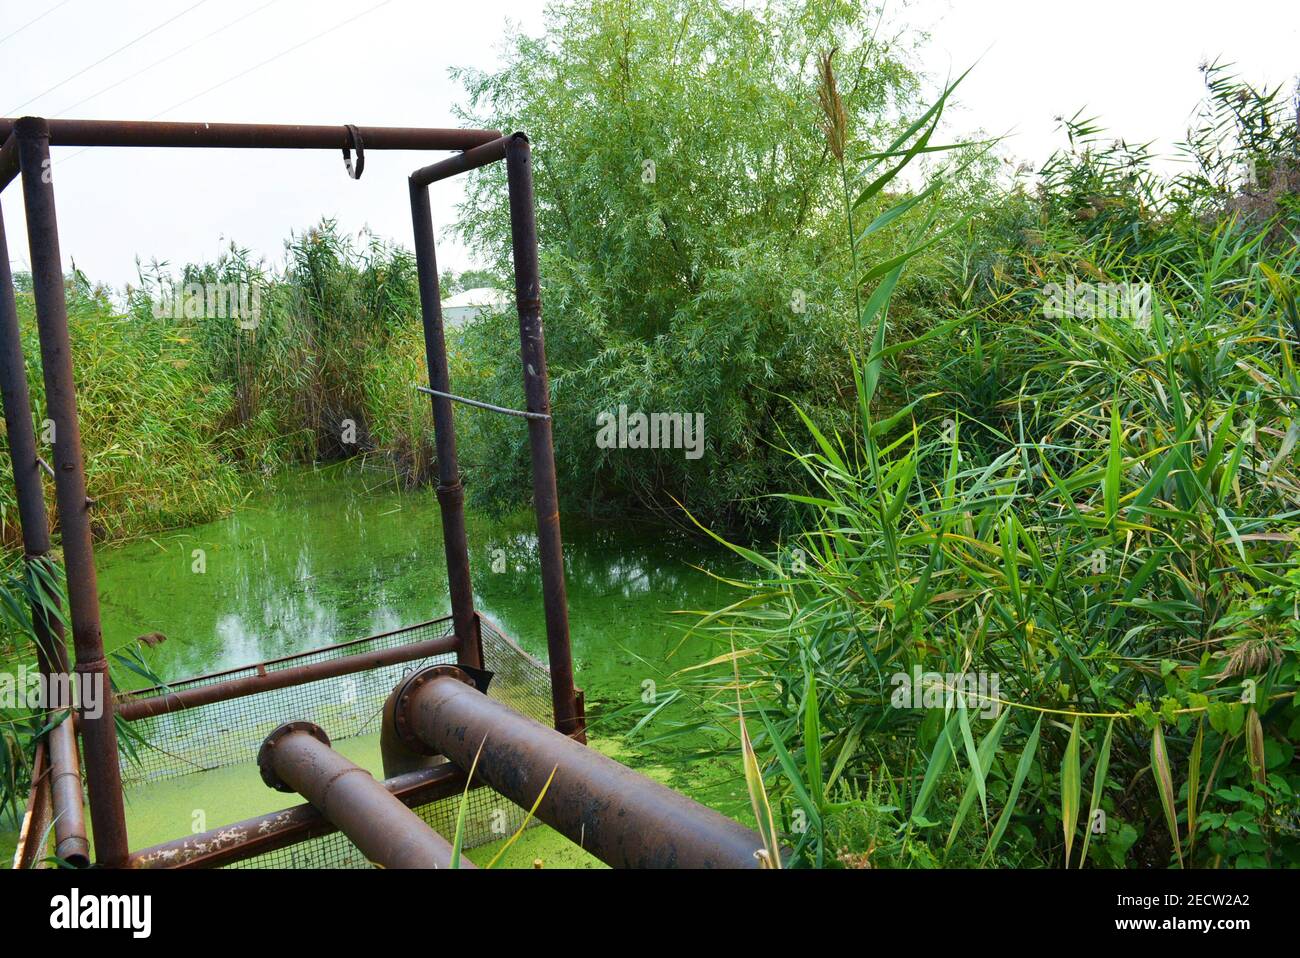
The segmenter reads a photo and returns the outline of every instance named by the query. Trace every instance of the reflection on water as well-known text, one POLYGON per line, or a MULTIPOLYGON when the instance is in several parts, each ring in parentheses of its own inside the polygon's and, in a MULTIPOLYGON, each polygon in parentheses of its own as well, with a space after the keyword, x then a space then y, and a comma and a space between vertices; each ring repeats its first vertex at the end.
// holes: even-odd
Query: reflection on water
MULTIPOLYGON (((147 632, 162 632, 168 640, 147 655, 153 668, 168 680, 237 666, 411 624, 449 612, 438 508, 430 491, 400 492, 371 475, 337 469, 296 473, 228 518, 214 523, 98 551, 97 560, 106 645, 114 649, 147 632)), ((721 586, 693 566, 730 570, 729 559, 696 540, 630 524, 590 525, 566 519, 564 533, 571 632, 579 684, 586 686, 589 702, 616 706, 637 703, 646 678, 663 685, 670 673, 703 657, 710 651, 695 639, 680 649, 682 629, 672 610, 709 608, 719 604, 721 586)), ((545 638, 535 535, 530 514, 497 521, 470 514, 467 522, 476 604, 537 657, 545 659, 545 638)))

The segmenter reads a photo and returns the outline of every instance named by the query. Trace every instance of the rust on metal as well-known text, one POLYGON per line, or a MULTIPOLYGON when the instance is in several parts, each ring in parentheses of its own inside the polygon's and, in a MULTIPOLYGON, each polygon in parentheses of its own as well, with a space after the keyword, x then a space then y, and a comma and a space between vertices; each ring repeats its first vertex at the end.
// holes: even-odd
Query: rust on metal
POLYGON ((25 118, 15 122, 13 131, 17 136, 48 417, 54 424, 53 454, 57 502, 75 658, 74 669, 82 680, 81 688, 98 688, 102 706, 94 716, 84 710, 80 717, 96 857, 103 865, 118 866, 126 861, 128 845, 111 687, 102 639, 96 577, 67 316, 67 308, 50 163, 49 130, 45 120, 25 118))
POLYGON ((415 171, 410 177, 412 188, 426 187, 437 181, 493 163, 505 158, 507 145, 511 137, 500 137, 454 156, 415 171))
MULTIPOLYGON (((514 712, 448 672, 426 674, 396 697, 386 737, 410 748, 410 733, 467 766, 466 736, 481 740, 494 722, 499 731, 481 778, 521 804, 532 801, 552 768, 563 768, 539 815, 613 865, 753 867, 757 836, 707 809, 585 748, 584 702, 574 683, 542 317, 530 145, 526 136, 495 131, 366 127, 23 119, 0 121, 0 188, 18 171, 22 177, 48 410, 56 431, 52 469, 62 531, 76 671, 104 684, 103 715, 76 714, 83 745, 97 862, 114 867, 129 861, 114 715, 138 719, 453 651, 467 671, 483 668, 480 620, 473 603, 452 402, 462 400, 450 392, 428 184, 505 159, 525 395, 525 411, 480 405, 527 418, 554 720, 557 732, 514 712), (115 714, 102 641, 85 482, 49 156, 51 146, 79 146, 342 150, 352 175, 361 175, 365 150, 460 150, 459 154, 418 170, 410 178, 410 194, 438 464, 440 502, 454 634, 410 645, 230 678, 180 690, 158 689, 124 698, 115 714), (447 723, 459 720, 459 743, 447 723)), ((297 726, 272 737, 263 748, 263 768, 272 780, 302 792, 374 859, 395 868, 449 861, 449 847, 380 784, 329 748, 325 735, 297 726)), ((212 865, 329 826, 305 813, 292 814, 283 828, 262 820, 269 837, 214 840, 192 854, 170 845, 153 856, 212 865)), ((40 458, 18 443, 15 468, 30 490, 18 496, 38 530, 31 487, 40 490, 40 458)), ((66 722, 55 740, 65 759, 56 790, 70 796, 72 777, 65 752, 74 724, 66 722)), ((30 419, 10 423, 10 433, 31 434, 30 419)), ((21 374, 21 350, 3 358, 21 374)), ((17 378, 6 376, 6 408, 17 378)), ((437 768, 416 768, 410 775, 435 775, 437 768)))
POLYGON ((177 691, 151 690, 151 694, 120 698, 117 711, 124 719, 132 721, 225 701, 245 696, 320 680, 358 673, 385 666, 418 660, 455 651, 459 646, 453 635, 271 671, 264 671, 254 675, 201 685, 177 691))
MULTIPOLYGON (((298 792, 350 839, 369 860, 387 869, 452 868, 453 850, 449 843, 365 770, 334 750, 322 728, 308 722, 293 722, 280 726, 266 738, 258 755, 258 765, 264 781, 275 789, 298 792)), ((473 864, 462 858, 459 867, 473 868, 473 864)))
MULTIPOLYGON (((25 557, 28 564, 47 562, 52 546, 40 472, 43 460, 37 453, 30 398, 3 217, 0 214, 0 395, 3 399, 4 415, 25 557)), ((43 674, 66 674, 68 669, 66 650, 61 622, 34 602, 32 611, 38 663, 43 674)))
POLYGON ((86 830, 84 811, 84 798, 76 736, 70 715, 63 719, 48 732, 50 764, 50 788, 54 816, 55 856, 73 867, 87 867, 90 863, 90 851, 86 830))
POLYGON ((535 815, 608 865, 619 868, 757 868, 762 841, 755 832, 665 786, 482 694, 472 683, 447 674, 445 669, 418 682, 410 678, 394 706, 404 711, 403 721, 419 741, 463 769, 476 768, 475 777, 518 805, 528 809, 543 794, 535 815))
POLYGON ((474 610, 463 502, 463 492, 459 474, 453 406, 445 396, 451 390, 430 201, 427 187, 419 186, 412 177, 409 188, 427 370, 431 386, 445 395, 432 397, 438 479, 438 496, 454 629, 460 641, 458 660, 469 667, 482 668, 482 645, 474 610))
POLYGON ((20 167, 18 158, 16 138, 11 134, 6 135, 3 143, 0 147, 0 192, 19 175, 20 167))
POLYGON ((48 834, 52 813, 46 740, 42 738, 36 743, 31 770, 31 786, 22 822, 20 826, 12 866, 14 870, 22 870, 41 866, 47 856, 48 834))
MULTIPOLYGON (((51 146, 270 149, 308 149, 343 150, 354 145, 346 125, 302 125, 54 119, 46 121, 51 146)), ((501 132, 492 130, 378 127, 364 127, 365 149, 370 150, 466 150, 499 139, 501 132)), ((0 118, 0 138, 6 137, 22 120, 0 118)))
MULTIPOLYGON (((302 804, 138 850, 130 855, 129 867, 146 869, 155 868, 217 868, 335 832, 339 829, 310 804, 302 804)), ((413 808, 463 793, 467 785, 465 774, 449 762, 438 766, 388 778, 380 784, 406 806, 413 808)))
MULTIPOLYGON (((4 225, 0 215, 0 386, 26 565, 50 565, 51 539, 39 469, 43 461, 36 453, 35 434, 4 225)), ((84 812, 82 783, 74 723, 65 719, 52 727, 45 737, 49 747, 57 856, 75 867, 84 867, 90 863, 84 812)), ((51 677, 68 678, 67 649, 61 621, 41 602, 32 600, 31 611, 38 669, 46 679, 45 688, 68 687, 67 681, 51 682, 51 677)), ((73 704, 44 701, 43 718, 50 718, 50 708, 73 704)))
POLYGON ((538 532, 538 544, 554 716, 556 729, 580 741, 585 741, 585 729, 579 715, 572 660, 563 559, 548 380, 541 313, 540 284, 530 146, 527 136, 517 133, 507 139, 506 156, 511 231, 525 393, 527 410, 548 418, 530 418, 528 424, 534 506, 538 532))

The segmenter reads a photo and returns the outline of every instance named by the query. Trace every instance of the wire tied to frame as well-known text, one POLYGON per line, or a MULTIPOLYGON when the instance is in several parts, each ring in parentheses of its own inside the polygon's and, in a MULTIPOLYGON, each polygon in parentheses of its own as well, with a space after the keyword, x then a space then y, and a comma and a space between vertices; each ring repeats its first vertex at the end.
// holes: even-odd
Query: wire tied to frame
POLYGON ((359 180, 363 172, 365 163, 364 144, 359 129, 353 124, 343 124, 349 136, 350 146, 345 146, 342 151, 346 169, 349 177, 355 180, 359 180), (352 158, 352 149, 356 150, 356 163, 354 168, 352 158))
POLYGON ((545 413, 511 409, 437 390, 417 384, 414 388, 425 394, 482 409, 506 415, 541 421, 549 421, 552 417, 545 413))

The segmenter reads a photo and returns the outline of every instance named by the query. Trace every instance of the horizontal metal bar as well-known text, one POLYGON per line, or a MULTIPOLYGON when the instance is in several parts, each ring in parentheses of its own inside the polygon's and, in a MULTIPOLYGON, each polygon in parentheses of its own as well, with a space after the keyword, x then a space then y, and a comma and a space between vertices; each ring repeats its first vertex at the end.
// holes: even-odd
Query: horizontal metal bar
MULTIPOLYGON (((199 682, 210 683, 215 680, 244 673, 251 669, 266 671, 271 667, 281 665, 322 653, 341 651, 360 644, 425 628, 450 624, 451 616, 443 616, 437 618, 339 643, 314 648, 227 669, 185 677, 165 686, 154 686, 142 689, 119 692, 119 698, 128 697, 138 699, 172 692, 182 687, 199 682)), ((494 628, 500 631, 500 626, 493 623, 494 628)))
MULTIPOLYGON (((138 850, 130 854, 129 865, 134 868, 215 868, 336 832, 337 828, 310 804, 301 804, 138 850)), ((466 787, 466 774, 449 763, 385 779, 381 784, 407 806, 413 808, 463 793, 466 787)))
MULTIPOLYGON (((345 125, 302 125, 52 119, 48 121, 51 146, 286 149, 341 149, 355 146, 345 125)), ((359 127, 366 150, 466 150, 499 139, 502 134, 494 130, 379 127, 359 127)), ((0 119, 0 137, 8 137, 15 119, 0 119)))
POLYGON ((446 399, 467 405, 507 415, 530 419, 547 420, 551 419, 550 415, 546 414, 507 408, 479 401, 432 389, 424 386, 416 385, 416 389, 426 394, 446 399))
POLYGON ((384 666, 407 662, 456 651, 460 639, 453 635, 366 653, 362 653, 221 682, 143 698, 118 698, 118 714, 125 720, 132 721, 225 701, 243 696, 356 673, 384 666))
POLYGON ((433 183, 461 173, 488 165, 505 158, 507 145, 514 137, 522 134, 513 134, 483 144, 458 155, 438 162, 415 171, 409 178, 416 187, 426 187, 433 183))

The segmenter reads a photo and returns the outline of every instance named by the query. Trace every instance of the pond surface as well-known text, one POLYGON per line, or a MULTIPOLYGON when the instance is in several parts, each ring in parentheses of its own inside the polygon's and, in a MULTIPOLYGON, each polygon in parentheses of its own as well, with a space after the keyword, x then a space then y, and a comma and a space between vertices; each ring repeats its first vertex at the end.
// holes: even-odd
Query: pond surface
MULTIPOLYGON (((382 475, 346 466, 292 473, 221 521, 97 550, 97 564, 105 644, 111 650, 129 646, 137 636, 160 632, 166 640, 146 651, 149 667, 169 682, 413 624, 449 613, 439 513, 431 490, 401 491, 382 475)), ((742 820, 748 805, 738 759, 707 754, 730 736, 708 725, 687 688, 644 728, 632 730, 654 705, 689 683, 675 673, 719 653, 700 636, 685 636, 692 616, 674 616, 673 611, 711 609, 727 604, 729 589, 704 572, 734 573, 732 557, 700 539, 633 522, 594 525, 566 516, 563 527, 571 634, 578 685, 585 689, 592 745, 742 820)), ((547 648, 532 513, 498 520, 469 513, 467 524, 476 607, 497 621, 524 649, 545 662, 547 648)), ((204 784, 211 772, 130 790, 128 806, 132 848, 185 835, 201 799, 208 828, 283 806, 283 797, 261 786, 254 773, 204 784)), ((535 828, 514 850, 519 865, 540 857, 558 864, 578 864, 567 841, 535 828)))

